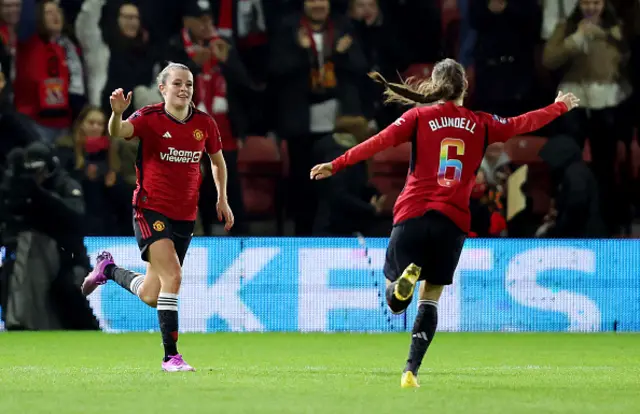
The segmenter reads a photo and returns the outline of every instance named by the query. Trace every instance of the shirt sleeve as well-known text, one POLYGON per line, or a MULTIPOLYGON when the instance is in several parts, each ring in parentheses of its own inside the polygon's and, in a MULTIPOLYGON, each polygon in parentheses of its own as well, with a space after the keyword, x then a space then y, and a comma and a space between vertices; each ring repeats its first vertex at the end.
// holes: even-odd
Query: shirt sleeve
POLYGON ((377 153, 389 148, 409 141, 417 133, 417 124, 418 112, 417 108, 413 108, 405 113, 392 124, 376 135, 348 150, 344 154, 332 161, 333 174, 347 167, 368 159, 377 153))
POLYGON ((132 124, 134 130, 132 136, 124 139, 129 140, 136 137, 141 140, 146 133, 148 125, 148 116, 141 112, 143 108, 136 111, 129 116, 126 121, 132 124))
POLYGON ((221 150, 222 150, 222 146, 221 135, 218 127, 214 119, 210 117, 209 122, 207 138, 205 145, 206 152, 209 154, 214 154, 221 150))
POLYGON ((488 127, 488 141, 490 145, 497 142, 505 142, 515 136, 528 133, 540 129, 568 111, 567 106, 562 102, 557 102, 544 108, 533 111, 511 118, 503 118, 496 115, 491 115, 483 112, 478 113, 488 127))

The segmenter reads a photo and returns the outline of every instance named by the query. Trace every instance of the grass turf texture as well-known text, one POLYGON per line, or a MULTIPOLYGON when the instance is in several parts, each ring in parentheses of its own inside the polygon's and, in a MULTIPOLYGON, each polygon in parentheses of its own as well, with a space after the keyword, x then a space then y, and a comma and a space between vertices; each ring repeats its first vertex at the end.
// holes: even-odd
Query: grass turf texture
POLYGON ((160 371, 161 346, 159 334, 43 333, 0 333, 0 414, 67 413, 138 414, 170 412, 193 413, 380 413, 413 412, 462 413, 637 413, 640 406, 640 335, 591 334, 522 334, 438 333, 421 370, 421 388, 408 390, 399 388, 400 377, 408 350, 409 334, 237 334, 181 335, 179 345, 185 359, 197 369, 196 373, 164 373, 160 371))

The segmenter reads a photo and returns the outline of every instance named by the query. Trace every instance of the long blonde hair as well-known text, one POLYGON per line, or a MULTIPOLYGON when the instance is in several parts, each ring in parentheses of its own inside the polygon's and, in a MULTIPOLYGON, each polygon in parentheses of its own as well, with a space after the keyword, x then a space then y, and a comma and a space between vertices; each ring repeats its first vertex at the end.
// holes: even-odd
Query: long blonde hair
POLYGON ((404 105, 429 104, 442 100, 448 101, 456 100, 463 96, 466 91, 467 84, 465 71, 461 64, 452 59, 446 59, 437 63, 434 67, 430 78, 428 79, 416 82, 414 78, 410 78, 400 83, 390 83, 378 72, 373 72, 369 73, 369 77, 385 87, 384 95, 386 104, 393 103, 398 103, 404 105))

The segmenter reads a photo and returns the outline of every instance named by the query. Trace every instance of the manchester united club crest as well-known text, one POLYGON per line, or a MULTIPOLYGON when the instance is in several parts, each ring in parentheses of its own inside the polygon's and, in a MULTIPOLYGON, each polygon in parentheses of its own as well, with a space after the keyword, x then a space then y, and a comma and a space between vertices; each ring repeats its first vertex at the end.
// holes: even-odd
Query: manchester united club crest
POLYGON ((153 227, 155 231, 160 232, 164 230, 165 228, 165 224, 161 221, 159 220, 153 223, 153 227))
POLYGON ((198 129, 197 129, 193 131, 193 135, 194 137, 197 141, 201 141, 204 137, 204 135, 202 131, 198 129))

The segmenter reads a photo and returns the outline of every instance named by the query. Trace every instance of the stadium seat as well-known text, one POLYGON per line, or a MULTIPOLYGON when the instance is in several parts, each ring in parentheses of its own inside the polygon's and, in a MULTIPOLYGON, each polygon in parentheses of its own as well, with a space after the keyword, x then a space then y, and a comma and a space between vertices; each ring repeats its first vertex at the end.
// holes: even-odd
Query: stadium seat
POLYGON ((409 162, 411 153, 411 143, 405 143, 395 147, 390 148, 375 155, 370 166, 371 170, 373 176, 371 180, 372 184, 383 194, 388 195, 383 208, 383 214, 387 216, 391 214, 395 201, 402 190, 404 186, 409 166, 409 162))
POLYGON ((241 173, 254 173, 281 174, 282 170, 282 162, 280 152, 274 140, 268 138, 252 136, 246 138, 243 147, 239 150, 238 157, 238 166, 241 173))
POLYGON ((441 0, 440 3, 441 14, 442 28, 444 34, 451 23, 461 20, 460 19, 461 17, 457 5, 457 1, 447 0, 441 0))
POLYGON ((247 219, 250 220, 271 219, 275 217, 278 235, 282 235, 284 231, 284 205, 282 191, 283 163, 280 151, 274 140, 269 138, 253 136, 247 138, 238 155, 238 166, 247 219))
POLYGON ((413 77, 420 80, 429 78, 431 76, 431 72, 434 66, 434 63, 415 63, 417 64, 412 64, 404 71, 402 75, 404 80, 408 78, 413 77))
POLYGON ((505 143, 504 150, 510 158, 512 162, 517 165, 531 164, 534 163, 541 163, 541 160, 538 154, 543 145, 547 142, 547 138, 536 136, 519 136, 511 139, 505 143))

